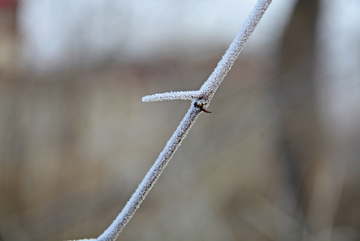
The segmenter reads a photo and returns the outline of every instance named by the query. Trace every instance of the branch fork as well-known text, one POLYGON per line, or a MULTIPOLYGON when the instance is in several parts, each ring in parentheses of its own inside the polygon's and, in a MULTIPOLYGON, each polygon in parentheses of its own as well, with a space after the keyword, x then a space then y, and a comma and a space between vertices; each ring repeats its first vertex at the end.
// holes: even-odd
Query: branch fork
POLYGON ((194 102, 194 106, 198 108, 202 111, 206 113, 211 113, 211 112, 205 109, 205 105, 203 97, 205 95, 198 91, 179 91, 175 92, 171 92, 159 93, 151 95, 144 96, 142 99, 143 102, 151 102, 169 100, 190 100, 194 102))

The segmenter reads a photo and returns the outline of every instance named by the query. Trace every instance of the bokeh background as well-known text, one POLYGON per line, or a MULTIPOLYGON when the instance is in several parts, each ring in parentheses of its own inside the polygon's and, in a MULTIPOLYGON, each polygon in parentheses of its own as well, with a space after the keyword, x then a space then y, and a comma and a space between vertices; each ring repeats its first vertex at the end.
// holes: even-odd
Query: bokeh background
MULTIPOLYGON (((190 103, 185 101, 142 103, 141 96, 160 92, 198 89, 211 73, 256 2, 252 0, 231 1, 145 0, 124 1, 102 0, 53 1, 47 0, 0 0, 0 241, 49 241, 98 237, 121 210, 154 161, 188 109, 190 103)), ((215 96, 209 109, 213 114, 202 114, 155 186, 118 240, 257 240, 314 240, 360 240, 360 0, 274 0, 249 42, 215 96)))

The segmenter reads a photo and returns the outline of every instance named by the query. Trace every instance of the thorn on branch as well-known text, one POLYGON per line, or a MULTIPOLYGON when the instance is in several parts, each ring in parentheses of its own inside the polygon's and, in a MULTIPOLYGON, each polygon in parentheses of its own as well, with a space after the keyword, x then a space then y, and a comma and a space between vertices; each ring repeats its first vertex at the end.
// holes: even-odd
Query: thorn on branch
POLYGON ((212 113, 212 112, 207 110, 204 108, 202 108, 202 111, 206 113, 212 113))
POLYGON ((200 110, 206 113, 213 113, 205 109, 202 102, 195 102, 194 105, 195 107, 200 108, 200 110))

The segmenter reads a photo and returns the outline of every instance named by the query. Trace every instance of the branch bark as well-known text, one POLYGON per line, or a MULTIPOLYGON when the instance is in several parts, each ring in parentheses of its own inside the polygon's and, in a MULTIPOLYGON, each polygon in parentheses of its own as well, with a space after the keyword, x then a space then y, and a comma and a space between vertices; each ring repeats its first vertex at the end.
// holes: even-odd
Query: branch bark
POLYGON ((198 91, 192 91, 170 92, 142 97, 144 102, 171 100, 193 100, 187 113, 167 143, 165 147, 136 190, 121 212, 105 232, 96 239, 89 239, 99 241, 114 241, 132 217, 153 186, 176 151, 201 112, 208 112, 206 109, 209 105, 215 93, 229 71, 238 57, 241 51, 263 15, 273 0, 259 0, 248 17, 237 35, 211 75, 198 91))

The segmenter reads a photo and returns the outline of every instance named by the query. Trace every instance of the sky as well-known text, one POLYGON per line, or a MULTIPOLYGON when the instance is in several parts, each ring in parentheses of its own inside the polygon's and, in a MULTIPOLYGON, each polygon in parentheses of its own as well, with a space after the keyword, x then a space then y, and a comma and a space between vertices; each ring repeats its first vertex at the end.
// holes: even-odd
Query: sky
MULTIPOLYGON (((257 0, 244 0, 240 1, 230 0, 221 1, 211 0, 200 0, 196 1, 184 0, 156 0, 148 1, 142 0, 124 1, 102 0, 64 0, 60 1, 42 0, 28 0, 22 2, 20 10, 20 25, 22 40, 22 55, 25 66, 32 67, 42 70, 60 68, 67 65, 84 61, 101 61, 108 58, 123 61, 145 61, 157 56, 166 54, 204 52, 205 50, 229 45, 255 4, 257 0)), ((248 48, 262 52, 271 52, 271 48, 263 48, 277 42, 294 5, 294 0, 275 0, 271 5, 248 44, 248 48)))

